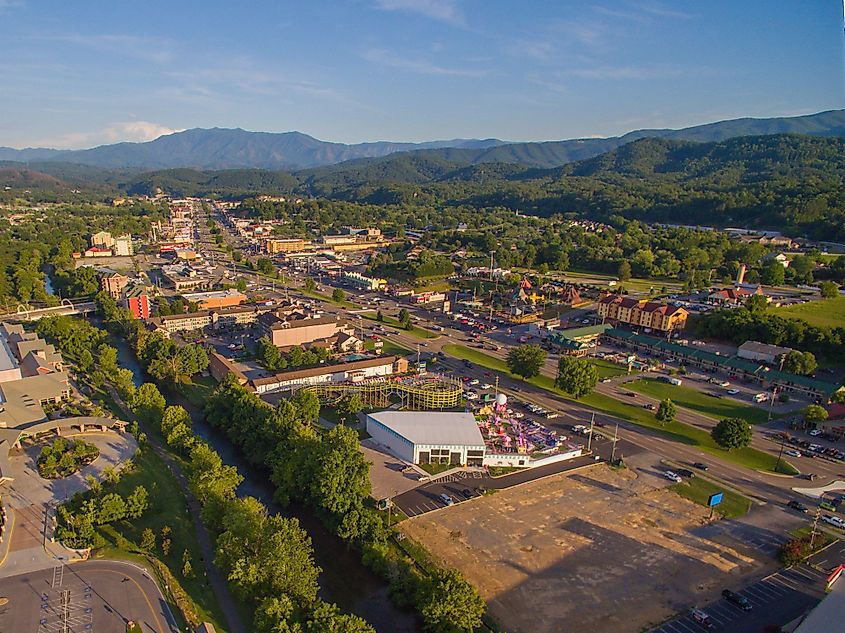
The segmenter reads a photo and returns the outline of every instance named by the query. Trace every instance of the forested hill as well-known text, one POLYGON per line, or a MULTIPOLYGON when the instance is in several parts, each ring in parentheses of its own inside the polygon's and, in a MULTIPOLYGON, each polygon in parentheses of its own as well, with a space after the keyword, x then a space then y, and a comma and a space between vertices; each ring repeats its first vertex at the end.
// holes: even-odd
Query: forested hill
MULTIPOLYGON (((560 214, 604 220, 619 216, 654 222, 771 228, 793 235, 845 242, 845 139, 787 135, 734 138, 712 144, 649 138, 638 140, 596 157, 548 170, 504 163, 472 164, 446 160, 426 152, 401 153, 373 161, 361 161, 291 173, 250 169, 207 172, 184 169, 108 176, 110 185, 116 190, 152 194, 162 190, 175 195, 216 195, 226 197, 287 193, 369 203, 428 206, 448 212, 448 208, 462 206, 480 209, 502 207, 529 214, 546 215, 560 214)), ((42 171, 61 179, 46 162, 42 171)), ((38 178, 31 173, 26 181, 37 184, 38 178)), ((93 177, 91 170, 80 170, 87 179, 93 177)), ((41 179, 55 187, 55 180, 41 179)))
POLYGON ((82 164, 111 169, 156 169, 189 168, 204 170, 243 169, 293 170, 330 165, 357 159, 377 158, 401 152, 424 153, 429 160, 460 164, 501 163, 519 164, 537 168, 549 168, 596 156, 642 138, 658 138, 712 142, 740 136, 789 133, 828 137, 835 136, 845 137, 845 109, 795 117, 728 120, 676 130, 660 129, 637 130, 618 137, 511 143, 495 139, 458 139, 413 143, 379 141, 367 143, 347 144, 323 141, 299 132, 270 133, 231 129, 192 129, 165 135, 148 142, 105 145, 85 150, 17 149, 0 147, 0 160, 29 161, 47 161, 82 164))

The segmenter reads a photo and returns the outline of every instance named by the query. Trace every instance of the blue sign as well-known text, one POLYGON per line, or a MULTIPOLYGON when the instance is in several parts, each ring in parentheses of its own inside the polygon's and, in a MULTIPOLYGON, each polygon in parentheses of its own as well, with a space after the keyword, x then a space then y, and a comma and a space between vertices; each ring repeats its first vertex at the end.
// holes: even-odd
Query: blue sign
POLYGON ((723 497, 724 492, 719 492, 710 495, 708 499, 708 506, 713 507, 718 505, 722 503, 723 497))

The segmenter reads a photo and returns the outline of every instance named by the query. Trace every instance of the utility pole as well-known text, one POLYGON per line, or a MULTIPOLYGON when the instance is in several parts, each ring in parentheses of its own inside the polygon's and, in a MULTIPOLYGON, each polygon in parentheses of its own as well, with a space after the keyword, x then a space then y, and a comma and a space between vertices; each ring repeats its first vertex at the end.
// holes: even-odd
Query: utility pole
POLYGON ((785 434, 781 434, 781 444, 777 461, 774 471, 778 472, 781 462, 782 455, 784 450, 785 440, 786 439, 785 434))
POLYGON ((588 443, 588 447, 587 448, 589 453, 591 450, 591 446, 593 435, 595 413, 591 414, 591 421, 589 433, 588 443))
POLYGON ((611 459, 610 461, 611 465, 614 463, 616 446, 618 439, 618 424, 617 422, 615 429, 612 447, 611 459))
POLYGON ((817 526, 819 519, 821 511, 821 507, 817 506, 811 534, 810 547, 811 552, 814 546, 814 542, 817 531, 817 526))
POLYGON ((778 393, 778 388, 776 385, 770 397, 767 423, 770 423, 772 419, 772 413, 773 405, 778 393))

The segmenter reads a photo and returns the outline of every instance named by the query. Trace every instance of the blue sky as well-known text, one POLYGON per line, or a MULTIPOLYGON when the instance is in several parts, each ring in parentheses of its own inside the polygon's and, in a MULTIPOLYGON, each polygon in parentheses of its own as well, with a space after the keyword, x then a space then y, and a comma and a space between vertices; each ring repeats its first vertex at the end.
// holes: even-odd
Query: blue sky
POLYGON ((643 127, 679 127, 744 116, 789 116, 845 107, 843 84, 843 5, 841 0, 545 0, 380 0, 204 2, 145 0, 0 0, 0 146, 88 147, 109 142, 149 140, 162 133, 194 127, 238 127, 260 131, 302 131, 321 139, 344 142, 495 137, 510 140, 543 140, 613 135, 643 127))

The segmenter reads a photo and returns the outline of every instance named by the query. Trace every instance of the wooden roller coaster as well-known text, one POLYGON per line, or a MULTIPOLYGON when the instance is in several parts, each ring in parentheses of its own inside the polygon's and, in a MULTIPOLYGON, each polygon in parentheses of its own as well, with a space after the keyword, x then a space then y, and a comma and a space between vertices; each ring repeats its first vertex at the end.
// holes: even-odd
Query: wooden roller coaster
POLYGON ((462 398, 463 387, 459 380, 436 374, 428 374, 423 376, 384 377, 357 382, 349 382, 333 384, 302 386, 302 390, 306 390, 316 394, 322 404, 332 405, 343 395, 351 393, 358 394, 366 408, 388 407, 392 396, 397 396, 403 409, 419 410, 428 409, 446 409, 458 406, 462 398))

